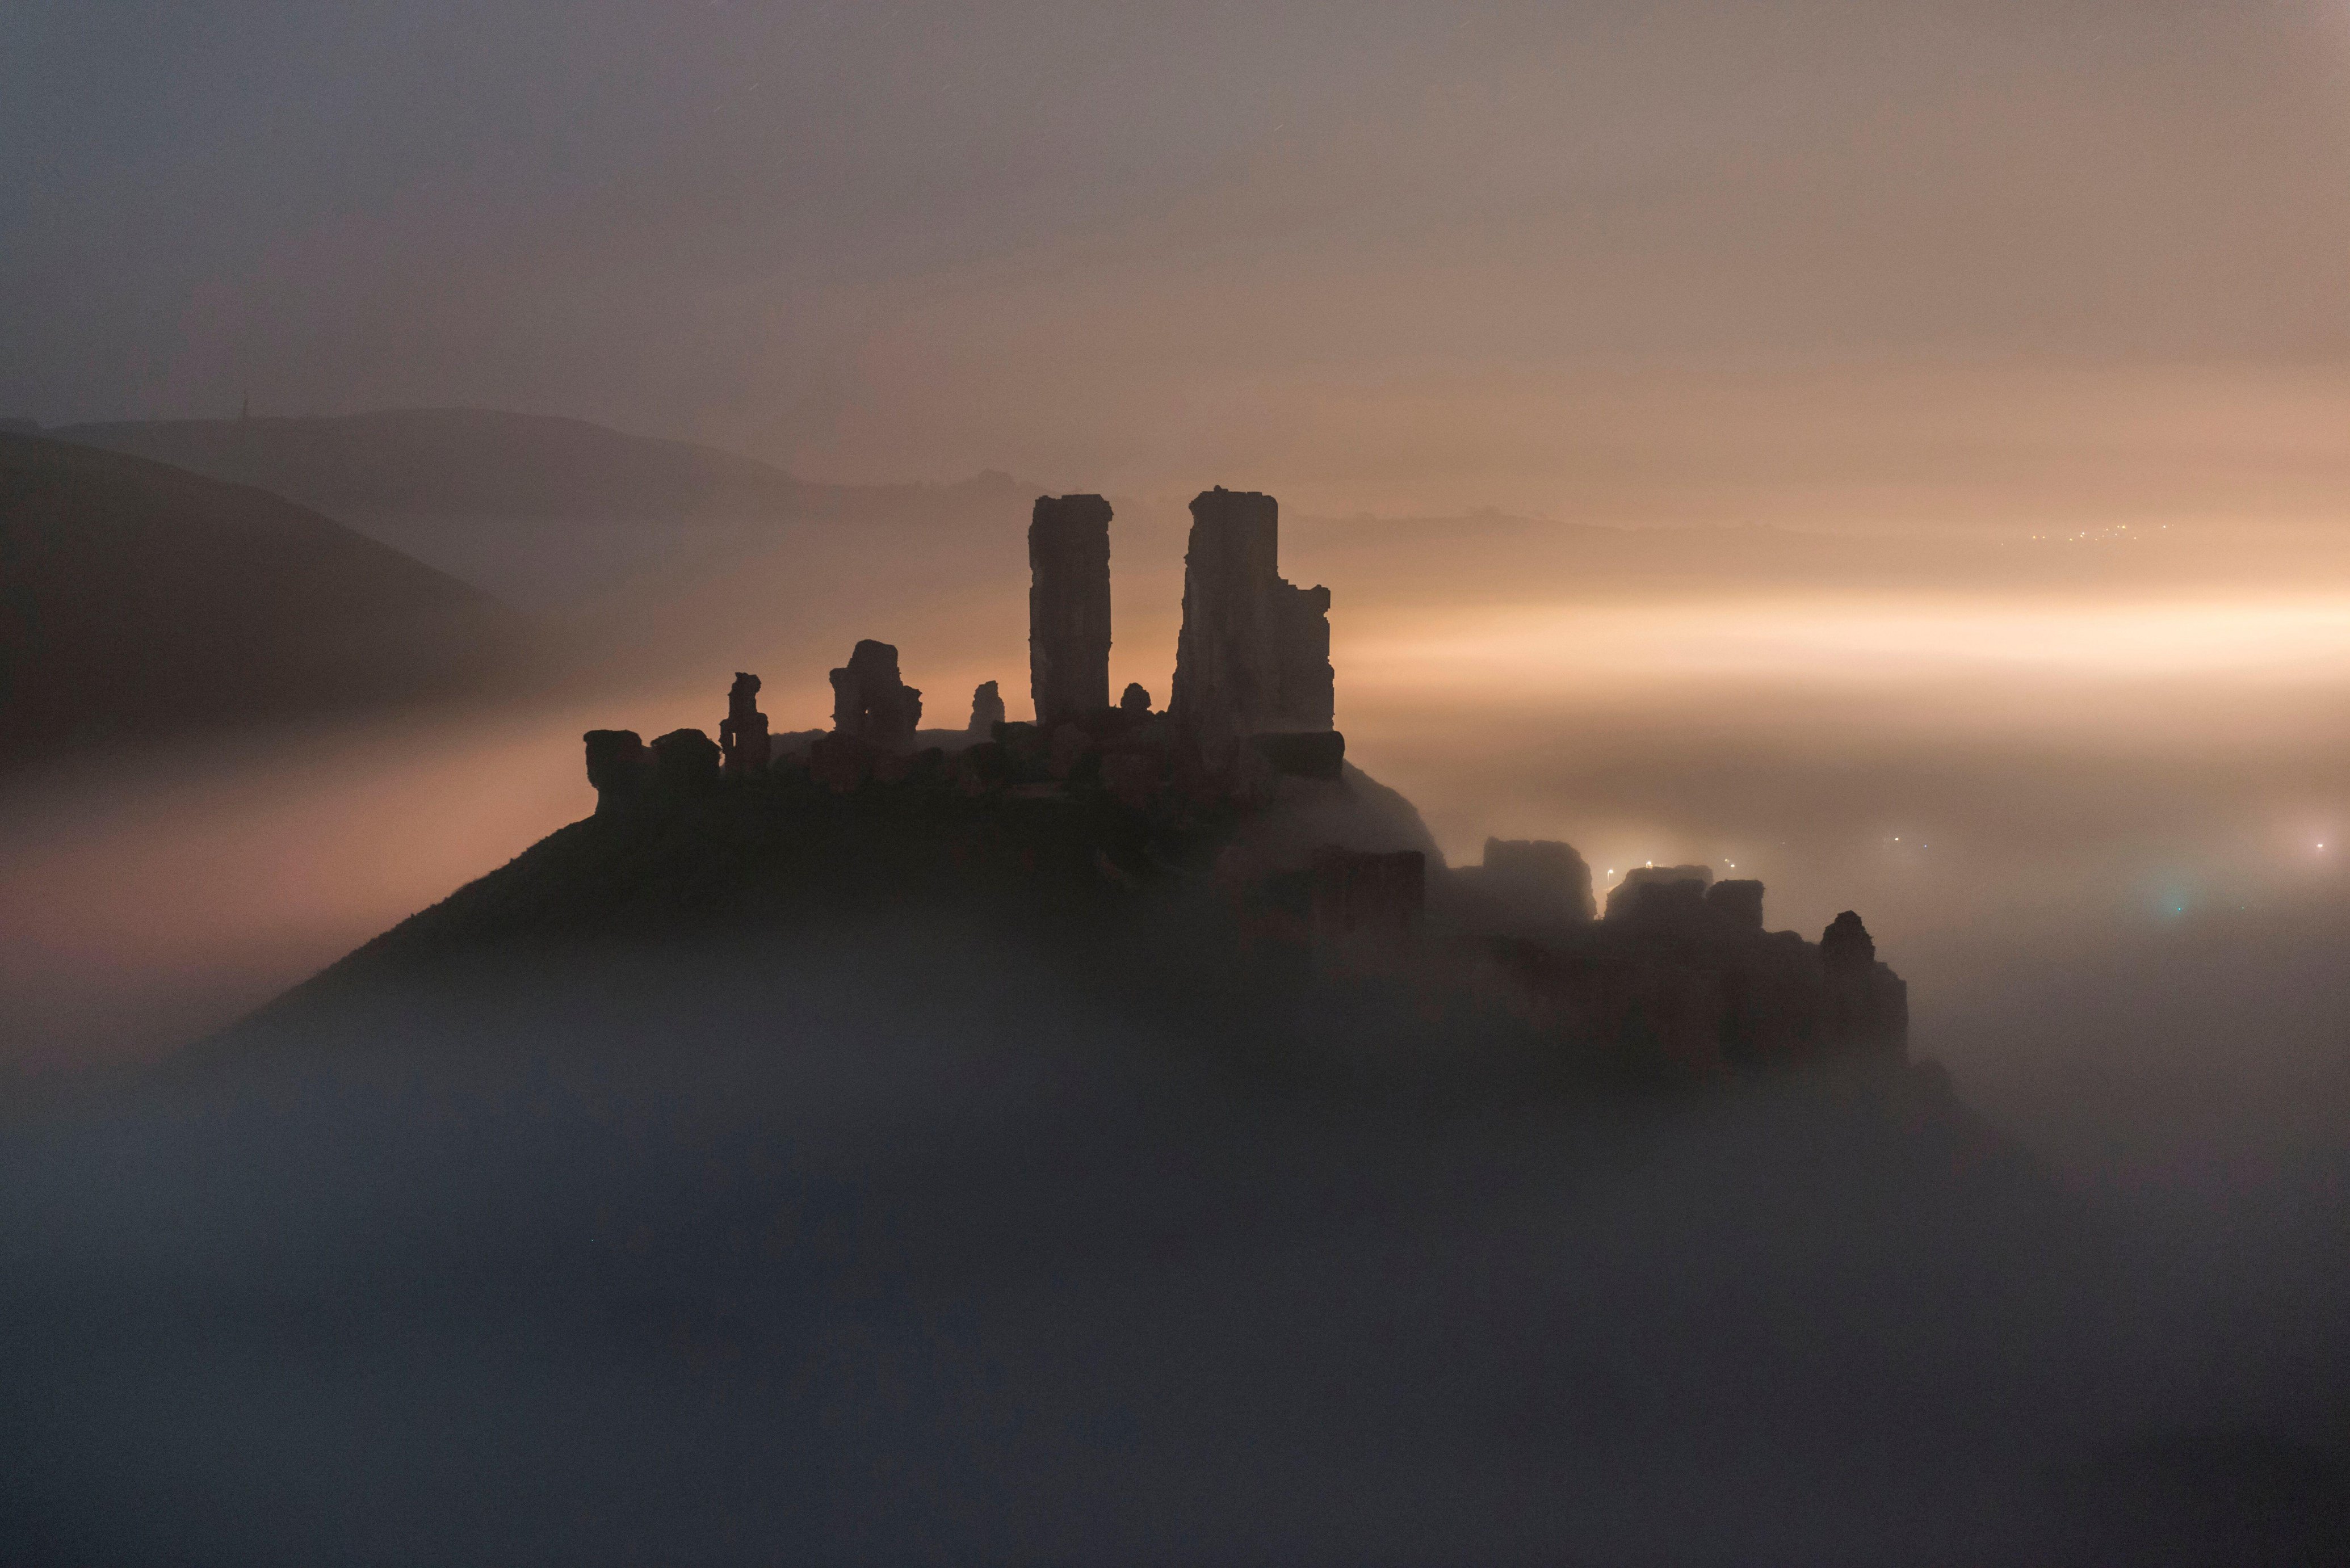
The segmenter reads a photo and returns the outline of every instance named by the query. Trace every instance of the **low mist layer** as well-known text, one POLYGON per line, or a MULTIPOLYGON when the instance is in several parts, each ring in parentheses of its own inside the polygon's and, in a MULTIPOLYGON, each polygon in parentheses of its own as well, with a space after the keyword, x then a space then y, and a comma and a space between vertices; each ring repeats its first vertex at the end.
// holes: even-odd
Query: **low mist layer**
MULTIPOLYGON (((1914 1047, 1952 1069, 1960 1102, 1923 1121, 1830 1075, 1680 1106, 1563 1096, 1537 1072, 1480 1069, 1477 1042, 1416 1039, 1409 1004, 1334 1019, 1276 1010, 1204 1033, 994 934, 924 928, 493 971, 380 992, 265 1061, 102 1093, 72 1068, 155 1060, 588 811, 581 731, 715 726, 719 669, 761 669, 778 731, 819 727, 850 636, 896 637, 930 725, 957 726, 980 680, 1021 690, 1016 578, 993 533, 900 517, 876 531, 703 527, 716 554, 549 602, 608 639, 601 694, 117 752, 12 779, 0 905, 13 1058, 29 1105, 5 1135, 22 1414, 0 1428, 22 1480, 10 1515, 28 1561, 141 1558, 167 1538, 140 1522, 213 1500, 198 1545, 239 1560, 300 1561, 355 1537, 388 1557, 738 1556, 787 1538, 821 1555, 1537 1559, 2102 1561, 2161 1543, 2224 1562, 2309 1552, 2343 1517, 2345 1126, 2339 717, 2350 606, 2311 584, 2324 542, 2282 535, 2227 563, 2194 531, 1886 541, 1764 530, 1578 530, 1495 515, 1307 521, 1291 530, 1299 577, 1335 587, 1340 720, 1353 758, 1409 795, 1456 862, 1493 835, 1568 839, 1607 886, 1638 865, 1698 862, 1768 884, 1767 924, 1810 933, 1855 907, 1911 985, 1914 1047)), ((1115 678, 1164 686, 1181 555, 1151 508, 1118 524, 1115 678)), ((528 571, 526 529, 477 545, 528 571)))
MULTIPOLYGON (((2350 609, 2292 579, 2308 547, 2235 551, 2243 587, 2185 586, 2211 551, 2197 542, 2052 541, 1960 549, 1955 582, 1950 547, 1777 534, 1601 534, 1510 571, 1529 527, 1470 518, 1448 526, 1306 521, 1290 530, 1300 579, 1334 584, 1340 721, 1354 757, 1414 799, 1454 861, 1474 861, 1485 836, 1561 837, 1581 847, 1604 886, 1637 864, 1699 861, 1769 884, 1769 923, 1814 934, 1841 908, 1858 908, 1912 986, 1919 1043, 1980 1093, 2042 1053, 1970 1023, 2000 1012, 2012 964, 2041 963, 2070 1001, 2044 1016, 2085 1017, 2131 999, 2108 990, 2091 954, 2169 952, 2178 983, 2290 1012, 2292 992, 2251 994, 2230 932, 2332 908, 2347 820, 2338 783, 2350 609), (1798 592, 1782 584, 1826 562, 1860 563, 1860 580, 1798 592)), ((577 738, 588 727, 714 727, 718 670, 760 670, 778 731, 821 727, 831 705, 824 673, 860 634, 896 638, 930 724, 959 727, 983 679, 1021 691, 1020 606, 1001 551, 977 539, 835 580, 784 545, 703 587, 694 644, 671 647, 657 615, 611 635, 645 637, 629 689, 466 719, 318 732, 293 747, 155 746, 88 770, 16 781, 5 843, 14 1059, 27 1065, 146 1055, 214 1026, 589 808, 577 738)), ((1118 528, 1114 678, 1165 691, 1181 556, 1148 510, 1118 528)), ((2221 1041, 2200 1054, 2256 1083, 2261 1052, 2221 1041)))
POLYGON ((2349 1303, 2350 1272, 2286 1214, 2215 1242, 2167 1211, 2083 1206, 2022 1155, 1961 1120, 1896 1114, 1864 1080, 1800 1080, 1690 1106, 1557 1096, 1469 1036, 1435 1069, 1408 1008, 1321 1012, 1262 997, 1248 1027, 1212 1040, 1167 1027, 1023 946, 902 920, 817 941, 638 950, 583 967, 504 961, 279 1018, 266 1055, 15 1123, 0 1139, 6 1220, 11 1558, 91 1563, 172 1552, 266 1563, 350 1554, 459 1562, 1047 1557, 1063 1560, 2106 1561, 2159 1543, 2200 1561, 2313 1560, 2349 1496, 2334 1420, 2350 1368, 2321 1325, 2349 1303))
POLYGON ((365 7, 15 6, 0 60, 0 1558, 12 1563, 759 1561, 2326 1563, 2350 1542, 2350 313, 2342 5, 1629 2, 1171 7, 384 3, 365 7), (1189 496, 1210 483, 1282 496, 1285 576, 1329 589, 1344 757, 1403 793, 1456 864, 1495 836, 1572 843, 1599 879, 1698 862, 1807 940, 1852 909, 1908 987, 1912 1063, 1758 1075, 1677 1097, 1582 1082, 1491 1019, 1443 1033, 1403 988, 1283 992, 1184 944, 1114 971, 992 922, 903 918, 506 951, 270 998, 589 813, 581 732, 716 728, 732 673, 785 737, 825 724, 833 668, 872 638, 906 732, 960 730, 986 681, 1025 717, 1023 527, 1038 492, 1096 491, 1116 506, 1111 691, 1169 703, 1189 496), (529 683, 486 678, 522 637, 529 683))

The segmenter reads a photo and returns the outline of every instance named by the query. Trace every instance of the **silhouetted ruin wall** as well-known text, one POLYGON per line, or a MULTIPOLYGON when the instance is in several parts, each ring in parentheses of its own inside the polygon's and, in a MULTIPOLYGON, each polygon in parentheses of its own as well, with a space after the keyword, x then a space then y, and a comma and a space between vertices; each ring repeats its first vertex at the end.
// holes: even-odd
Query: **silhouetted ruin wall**
POLYGON ((1169 712, 1206 749, 1221 753, 1238 738, 1262 732, 1327 731, 1334 722, 1334 677, 1329 659, 1328 589, 1298 587, 1279 577, 1277 504, 1269 494, 1231 492, 1219 487, 1196 497, 1187 555, 1182 622, 1169 712))
POLYGON ((1846 911, 1815 946, 1793 932, 1762 930, 1762 884, 1743 879, 1708 886, 1685 876, 1638 884, 1642 893, 1630 902, 1611 898, 1610 918, 1588 929, 1591 936, 1560 947, 1532 940, 1506 940, 1491 947, 1486 992, 1565 1039, 1595 1043, 1626 1060, 1664 1064, 1690 1078, 1848 1055, 1901 1057, 1908 1046, 1907 983, 1878 961, 1857 916, 1846 911))
POLYGON ((585 733, 587 775, 598 794, 598 814, 616 813, 632 804, 645 784, 650 762, 639 732, 623 730, 594 730, 585 733))
POLYGON ((1835 1037, 1858 1049, 1878 1052, 1906 1052, 1908 1031, 1907 985, 1888 967, 1876 961, 1874 944, 1857 913, 1849 910, 1840 913, 1823 934, 1819 946, 1821 964, 1826 978, 1829 1028, 1835 1037))
POLYGON ((1031 681, 1036 722, 1045 729, 1109 707, 1108 660, 1111 645, 1109 504, 1097 494, 1037 497, 1029 531, 1031 681))
POLYGON ((857 643, 847 666, 829 671, 835 698, 834 731, 887 752, 902 753, 912 750, 921 711, 921 693, 900 680, 898 649, 893 646, 867 639, 857 643))
POLYGON ((1006 709, 999 691, 998 681, 989 680, 975 687, 971 714, 966 732, 975 738, 983 740, 991 737, 994 726, 1006 719, 1006 709))
POLYGON ((1700 865, 1633 867, 1607 895, 1605 919, 1614 923, 1638 922, 1656 929, 1700 917, 1706 891, 1713 880, 1711 867, 1700 865))
POLYGON ((1563 841, 1509 840, 1489 837, 1483 846, 1481 871, 1492 892, 1522 905, 1564 919, 1587 921, 1596 917, 1592 874, 1582 855, 1563 841))
POLYGON ((745 777, 766 771, 771 763, 771 741, 768 720, 756 707, 756 696, 762 686, 758 676, 738 671, 729 696, 729 712, 721 728, 720 741, 725 774, 730 777, 745 777))

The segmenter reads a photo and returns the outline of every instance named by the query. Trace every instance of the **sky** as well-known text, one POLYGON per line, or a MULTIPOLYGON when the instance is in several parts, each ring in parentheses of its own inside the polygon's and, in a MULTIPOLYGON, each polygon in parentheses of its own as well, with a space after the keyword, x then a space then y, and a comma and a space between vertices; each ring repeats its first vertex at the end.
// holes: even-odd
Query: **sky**
POLYGON ((134 5, 10 2, 0 8, 0 298, 38 305, 0 313, 0 412, 47 421, 466 404, 568 414, 731 446, 826 480, 952 478, 993 466, 1058 487, 1173 497, 1216 481, 1271 489, 1312 510, 1440 511, 1489 504, 1596 521, 1801 519, 1849 527, 2125 521, 2157 512, 2230 522, 2330 523, 2350 493, 2350 300, 2339 284, 2350 232, 2350 14, 2335 0, 2211 6, 2170 3, 1241 5, 134 5))

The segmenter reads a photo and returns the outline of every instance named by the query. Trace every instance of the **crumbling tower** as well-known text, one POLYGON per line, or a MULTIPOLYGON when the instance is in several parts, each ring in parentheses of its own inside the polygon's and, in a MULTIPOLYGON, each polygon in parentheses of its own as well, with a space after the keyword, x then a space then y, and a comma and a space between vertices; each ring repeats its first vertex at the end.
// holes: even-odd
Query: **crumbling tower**
POLYGON ((1279 576, 1277 504, 1272 496, 1216 488, 1195 498, 1186 565, 1183 617, 1170 711, 1180 725, 1212 750, 1255 732, 1329 732, 1334 720, 1334 678, 1329 658, 1327 587, 1299 588, 1279 576))
POLYGON ((1907 984, 1875 958, 1875 944, 1856 911, 1841 912, 1822 934, 1817 950, 1826 983, 1825 1030, 1828 1044, 1906 1055, 1908 1042, 1907 984))
POLYGON ((835 732, 853 737, 887 753, 901 753, 912 751, 921 711, 921 692, 901 682, 897 647, 871 639, 858 641, 847 666, 831 670, 829 680, 835 693, 835 732))
POLYGON ((1064 722, 1109 708, 1108 673, 1111 626, 1108 526, 1113 510, 1100 495, 1040 496, 1035 503, 1028 542, 1032 575, 1030 641, 1032 690, 1036 722, 1047 731, 1064 722))
POLYGON ((994 725, 1006 720, 1006 710, 995 680, 980 683, 974 690, 971 714, 967 725, 967 732, 977 739, 985 740, 992 735, 994 725))
POLYGON ((721 726, 720 738, 725 775, 738 777, 765 772, 771 761, 771 741, 768 720, 755 706, 762 682, 757 675, 738 671, 729 693, 729 713, 721 726))

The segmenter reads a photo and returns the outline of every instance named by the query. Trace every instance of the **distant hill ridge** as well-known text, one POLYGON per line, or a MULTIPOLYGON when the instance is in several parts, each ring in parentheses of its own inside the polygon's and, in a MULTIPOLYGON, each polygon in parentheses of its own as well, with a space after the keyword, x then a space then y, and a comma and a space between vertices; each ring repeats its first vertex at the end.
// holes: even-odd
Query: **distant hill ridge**
POLYGON ((488 595, 310 510, 260 490, 82 445, 0 432, 0 761, 22 760, 113 740, 142 740, 243 722, 350 711, 379 705, 475 693, 512 670, 531 639, 531 623, 488 595))
POLYGON ((45 432, 55 439, 145 457, 216 478, 262 487, 330 514, 400 513, 541 518, 660 518, 682 516, 846 517, 882 510, 899 511, 1019 488, 1009 475, 991 472, 958 484, 837 485, 810 483, 764 462, 697 443, 633 435, 577 419, 473 409, 417 409, 330 416, 105 422, 65 426, 45 432))

